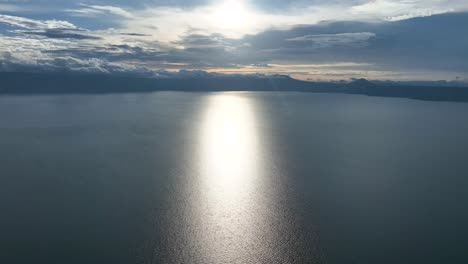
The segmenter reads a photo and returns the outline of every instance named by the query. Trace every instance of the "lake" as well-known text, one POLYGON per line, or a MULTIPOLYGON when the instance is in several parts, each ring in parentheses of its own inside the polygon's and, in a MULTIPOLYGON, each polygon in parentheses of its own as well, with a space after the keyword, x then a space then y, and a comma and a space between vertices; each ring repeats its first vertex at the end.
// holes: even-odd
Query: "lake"
POLYGON ((209 93, 156 92, 136 94, 0 96, 0 263, 146 263, 468 263, 468 103, 431 102, 352 95, 276 92, 241 92, 209 93))

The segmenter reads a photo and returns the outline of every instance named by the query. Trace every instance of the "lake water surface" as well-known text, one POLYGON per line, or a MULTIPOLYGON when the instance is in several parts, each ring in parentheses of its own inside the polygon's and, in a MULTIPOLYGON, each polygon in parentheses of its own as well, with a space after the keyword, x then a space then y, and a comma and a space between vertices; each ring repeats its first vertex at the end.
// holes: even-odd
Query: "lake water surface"
POLYGON ((156 92, 140 94, 88 95, 0 96, 0 263, 142 263, 445 263, 468 263, 468 104, 421 101, 348 95, 255 92, 197 93, 156 92))

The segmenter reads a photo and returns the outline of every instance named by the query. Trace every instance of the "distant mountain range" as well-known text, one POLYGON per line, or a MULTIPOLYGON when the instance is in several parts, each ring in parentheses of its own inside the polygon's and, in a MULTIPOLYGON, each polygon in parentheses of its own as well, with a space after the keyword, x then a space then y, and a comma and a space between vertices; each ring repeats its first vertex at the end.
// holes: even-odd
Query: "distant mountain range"
POLYGON ((12 72, 14 73, 0 72, 0 94, 47 94, 114 93, 147 92, 158 91, 189 91, 193 92, 206 91, 288 91, 304 92, 327 93, 358 94, 371 96, 396 97, 435 101, 447 101, 468 102, 468 87, 457 86, 439 85, 418 84, 417 82, 407 83, 384 81, 378 81, 372 82, 365 79, 359 79, 348 82, 314 82, 297 80, 284 75, 248 75, 244 76, 236 75, 221 75, 191 76, 172 78, 150 78, 123 76, 80 74, 24 73, 12 72))

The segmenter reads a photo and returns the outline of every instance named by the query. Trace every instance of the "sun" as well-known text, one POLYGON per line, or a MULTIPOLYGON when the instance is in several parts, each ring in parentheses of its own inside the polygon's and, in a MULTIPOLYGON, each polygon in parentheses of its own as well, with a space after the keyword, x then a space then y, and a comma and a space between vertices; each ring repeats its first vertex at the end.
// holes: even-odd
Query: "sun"
POLYGON ((253 16, 252 11, 248 7, 246 1, 240 0, 227 0, 218 5, 214 7, 213 12, 213 22, 215 26, 225 30, 235 31, 239 32, 243 31, 247 29, 253 16))

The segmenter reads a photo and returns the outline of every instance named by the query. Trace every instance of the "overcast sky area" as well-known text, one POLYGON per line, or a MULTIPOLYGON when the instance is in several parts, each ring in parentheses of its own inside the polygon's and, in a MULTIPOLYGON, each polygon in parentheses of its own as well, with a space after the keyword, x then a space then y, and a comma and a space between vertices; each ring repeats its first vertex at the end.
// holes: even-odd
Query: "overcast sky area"
POLYGON ((325 1, 237 0, 216 1, 204 0, 99 0, 78 2, 74 0, 0 0, 0 71, 29 71, 38 72, 63 71, 156 76, 168 71, 193 70, 228 73, 246 73, 287 74, 300 79, 323 80, 337 80, 362 77, 372 79, 409 80, 468 80, 468 0, 333 0, 325 1))

